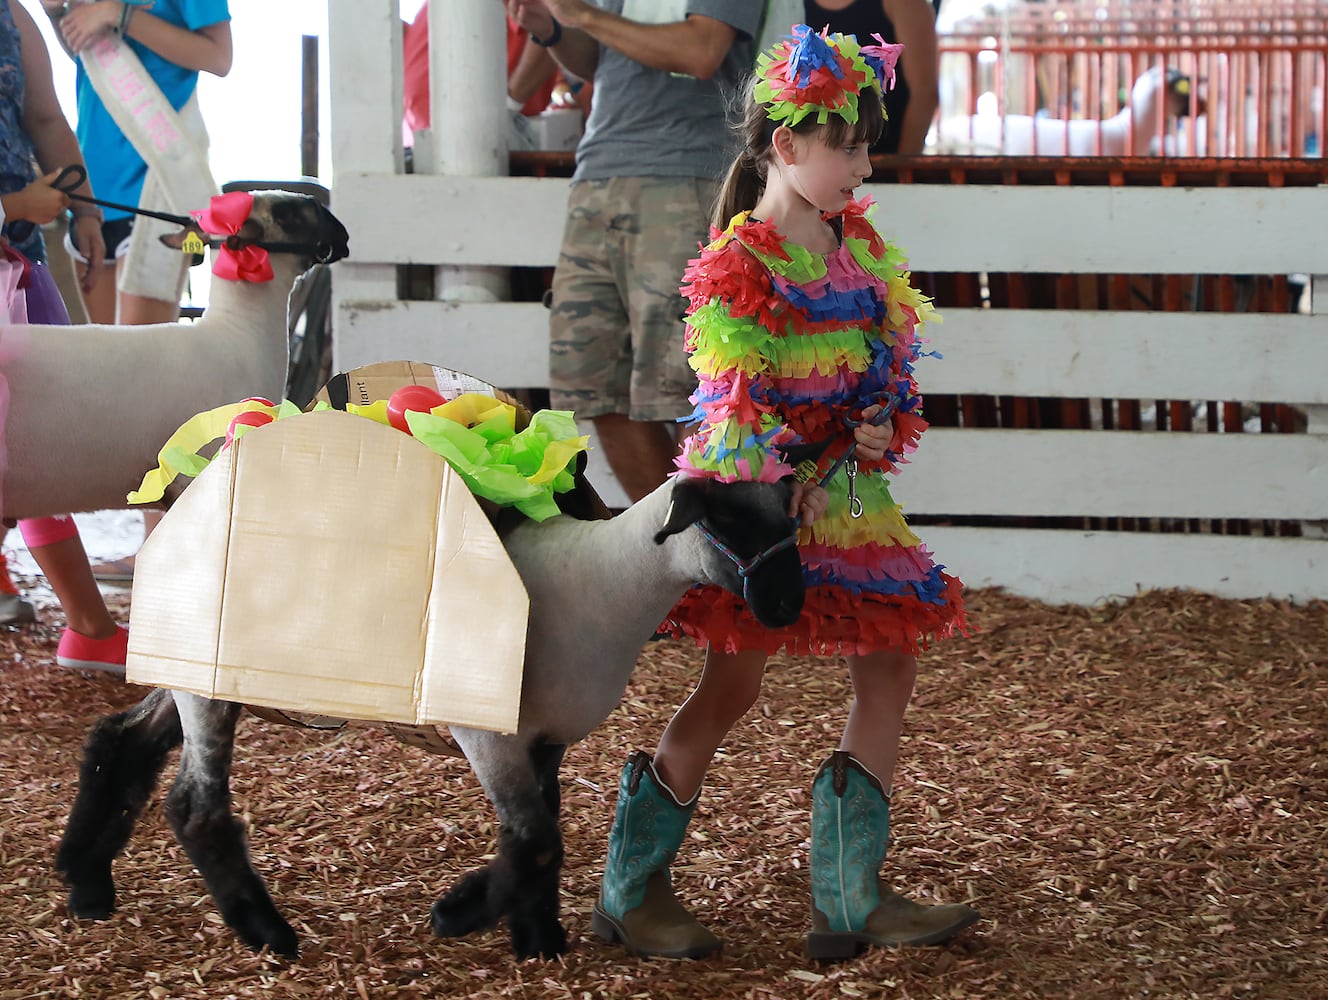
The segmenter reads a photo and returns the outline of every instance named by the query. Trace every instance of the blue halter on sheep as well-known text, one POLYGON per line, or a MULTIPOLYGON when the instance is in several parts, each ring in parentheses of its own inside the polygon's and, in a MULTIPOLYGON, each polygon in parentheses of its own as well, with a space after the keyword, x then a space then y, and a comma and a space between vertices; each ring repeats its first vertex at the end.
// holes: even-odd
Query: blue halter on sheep
MULTIPOLYGON (((566 747, 588 735, 618 705, 642 647, 679 597, 694 583, 711 583, 744 594, 758 619, 772 628, 793 623, 801 612, 804 594, 801 564, 790 538, 790 483, 719 483, 677 478, 612 520, 583 521, 563 515, 541 523, 522 522, 505 534, 504 545, 529 594, 530 609, 518 733, 506 734, 455 727, 451 730, 494 806, 500 822, 499 848, 492 862, 464 877, 432 907, 432 927, 439 936, 459 936, 506 922, 516 958, 557 956, 568 948, 558 913, 558 883, 563 853, 559 816, 559 769, 566 747), (730 554, 706 540, 712 534, 730 554)), ((239 705, 158 688, 131 710, 99 720, 87 739, 77 795, 55 863, 70 887, 69 908, 76 917, 107 918, 115 905, 111 862, 123 850, 170 751, 183 742, 179 773, 167 797, 165 811, 173 832, 205 880, 225 920, 248 945, 296 957, 297 936, 278 911, 248 857, 243 827, 231 812, 229 782, 239 705)))

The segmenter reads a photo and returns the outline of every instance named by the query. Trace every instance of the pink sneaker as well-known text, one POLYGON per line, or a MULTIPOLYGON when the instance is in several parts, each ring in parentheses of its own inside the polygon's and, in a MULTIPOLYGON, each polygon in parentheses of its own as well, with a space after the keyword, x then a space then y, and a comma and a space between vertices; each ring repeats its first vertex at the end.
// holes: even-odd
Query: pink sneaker
POLYGON ((100 670, 123 676, 125 672, 128 630, 122 626, 117 626, 116 634, 105 639, 93 639, 69 628, 65 629, 58 645, 56 661, 59 666, 64 668, 100 670))

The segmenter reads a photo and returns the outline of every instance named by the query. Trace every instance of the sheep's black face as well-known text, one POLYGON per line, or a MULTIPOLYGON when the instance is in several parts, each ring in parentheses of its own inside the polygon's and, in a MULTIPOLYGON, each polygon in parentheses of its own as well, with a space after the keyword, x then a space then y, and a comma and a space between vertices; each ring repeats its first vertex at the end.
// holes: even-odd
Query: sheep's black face
POLYGON ((332 263, 348 256, 348 233, 340 221, 313 196, 273 191, 255 194, 255 217, 259 214, 260 196, 271 219, 270 234, 263 241, 301 247, 315 262, 332 263))
POLYGON ((713 537, 706 556, 706 582, 712 582, 743 596, 756 619, 768 627, 784 627, 796 621, 802 609, 805 593, 801 563, 793 540, 795 527, 788 513, 792 487, 787 483, 725 483, 677 478, 673 488, 673 504, 667 524, 656 537, 656 542, 697 522, 713 537))

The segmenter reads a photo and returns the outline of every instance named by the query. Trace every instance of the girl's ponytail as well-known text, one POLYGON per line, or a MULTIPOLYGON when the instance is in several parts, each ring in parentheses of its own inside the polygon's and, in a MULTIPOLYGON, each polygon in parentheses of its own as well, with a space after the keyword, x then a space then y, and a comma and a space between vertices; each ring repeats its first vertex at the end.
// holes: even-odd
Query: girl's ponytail
POLYGON ((765 172, 750 153, 745 151, 732 162, 723 181, 717 197, 711 223, 714 228, 723 231, 735 215, 755 207, 765 187, 765 172))
POLYGON ((754 96, 755 78, 749 78, 739 92, 741 96, 730 105, 738 147, 741 152, 729 167, 716 200, 712 223, 719 230, 725 229, 735 214, 753 209, 764 191, 774 126, 767 115, 765 107, 756 101, 754 96))

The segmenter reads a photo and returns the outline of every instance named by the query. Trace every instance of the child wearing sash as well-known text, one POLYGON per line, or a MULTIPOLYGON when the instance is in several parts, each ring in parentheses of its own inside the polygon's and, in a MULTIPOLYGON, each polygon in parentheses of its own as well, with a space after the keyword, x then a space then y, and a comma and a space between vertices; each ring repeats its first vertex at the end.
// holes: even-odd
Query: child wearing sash
MULTIPOLYGON (((180 214, 206 207, 217 188, 207 163, 207 133, 197 104, 196 87, 200 71, 224 77, 232 65, 232 41, 228 0, 41 0, 68 52, 76 58, 77 134, 86 159, 92 185, 102 200, 180 214)), ((91 322, 133 325, 170 322, 177 320, 189 258, 160 244, 158 236, 171 230, 155 220, 108 207, 104 226, 107 260, 115 269, 117 281, 104 283, 83 297, 91 322)), ((103 582, 131 582, 133 556, 94 569, 103 582)), ((145 535, 161 516, 157 511, 145 512, 145 535)))

